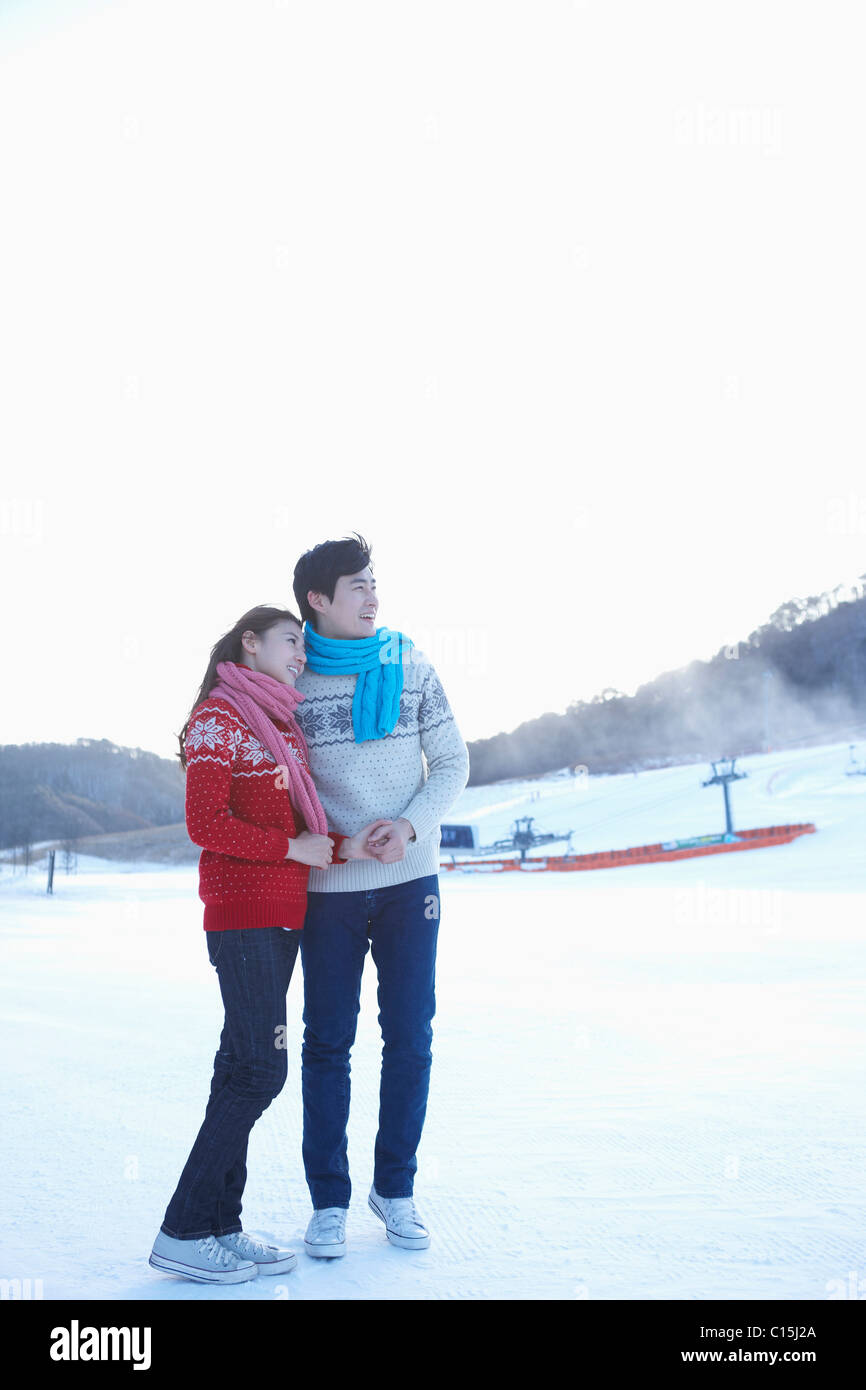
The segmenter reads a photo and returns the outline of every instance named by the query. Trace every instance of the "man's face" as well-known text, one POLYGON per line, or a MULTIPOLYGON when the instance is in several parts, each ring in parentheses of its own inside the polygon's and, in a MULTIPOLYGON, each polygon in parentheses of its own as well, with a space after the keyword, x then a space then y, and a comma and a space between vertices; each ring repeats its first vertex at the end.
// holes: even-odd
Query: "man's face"
POLYGON ((308 600, 316 611, 315 628, 321 636, 337 639, 355 639, 373 636, 376 630, 376 616, 379 604, 376 592, 376 584, 369 565, 356 574, 340 576, 336 583, 333 601, 329 601, 326 596, 310 592, 308 600))

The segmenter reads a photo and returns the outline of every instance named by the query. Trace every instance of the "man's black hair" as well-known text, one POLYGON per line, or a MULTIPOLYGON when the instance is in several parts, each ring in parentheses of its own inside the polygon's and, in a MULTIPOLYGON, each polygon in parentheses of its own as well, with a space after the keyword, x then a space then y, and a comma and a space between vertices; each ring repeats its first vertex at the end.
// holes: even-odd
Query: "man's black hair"
POLYGON ((310 622, 315 629, 316 612, 310 607, 307 597, 309 591, 320 592, 333 602, 337 581, 341 576, 355 574, 370 565, 371 550, 366 541, 357 532, 352 536, 336 541, 323 542, 302 555, 295 566, 293 580, 293 592, 303 620, 310 622))

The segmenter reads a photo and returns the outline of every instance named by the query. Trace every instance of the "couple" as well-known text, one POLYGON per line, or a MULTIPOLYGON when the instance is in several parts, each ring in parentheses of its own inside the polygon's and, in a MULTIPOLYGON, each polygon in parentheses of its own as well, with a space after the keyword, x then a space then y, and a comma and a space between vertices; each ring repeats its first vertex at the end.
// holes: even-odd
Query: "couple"
POLYGON ((199 874, 208 957, 218 976, 225 1014, 205 1116, 150 1254, 150 1266, 201 1282, 233 1283, 294 1268, 297 1256, 246 1235, 240 1219, 249 1132, 287 1080, 286 996, 299 948, 304 976, 304 1036, 302 1049, 303 1161, 314 1210, 303 1242, 308 1256, 333 1258, 346 1254, 345 1226, 351 1191, 347 1155, 351 1047, 355 1038, 363 965, 368 946, 376 964, 383 1043, 379 1119, 369 1206, 384 1223, 388 1241, 407 1250, 427 1248, 431 1240, 414 1207, 413 1185, 428 1095, 439 905, 439 823, 468 781, 469 757, 435 669, 405 635, 375 624, 379 604, 366 541, 359 536, 320 544, 297 561, 292 589, 302 618, 285 609, 264 607, 248 611, 215 646, 198 696, 179 740, 186 772, 186 821, 191 840, 202 847, 199 874))

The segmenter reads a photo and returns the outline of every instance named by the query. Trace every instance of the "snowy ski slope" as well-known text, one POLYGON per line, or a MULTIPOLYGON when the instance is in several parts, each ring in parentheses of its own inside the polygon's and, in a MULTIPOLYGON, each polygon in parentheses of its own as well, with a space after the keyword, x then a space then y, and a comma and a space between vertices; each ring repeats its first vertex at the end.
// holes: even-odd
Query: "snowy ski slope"
MULTIPOLYGON (((735 827, 814 820, 818 833, 772 849, 570 875, 443 875, 434 1067, 415 1195, 434 1236, 429 1251, 411 1254, 391 1248, 366 1202, 376 1122, 379 1052, 374 969, 368 957, 352 1076, 350 1151, 354 1189, 345 1259, 313 1262, 301 1247, 310 1207, 300 1157, 301 966, 289 991, 289 1035, 296 1041, 289 1082, 251 1133, 245 1228, 298 1250, 300 1267, 290 1275, 217 1290, 160 1275, 146 1265, 150 1246, 202 1116, 221 1019, 218 987, 205 953, 195 871, 83 862, 73 877, 56 872, 54 897, 45 896, 45 871, 0 875, 0 1016, 5 1210, 0 1228, 0 1277, 36 1281, 44 1298, 245 1299, 823 1299, 866 1294, 866 1214, 864 1210, 866 987, 866 777, 846 777, 848 743, 740 760, 749 777, 731 787, 735 827)), ((578 853, 723 830, 722 791, 700 788, 707 764, 623 776, 548 779, 466 790, 448 820, 476 820, 485 843, 507 833, 516 815, 535 815, 540 830, 573 830, 578 853)))

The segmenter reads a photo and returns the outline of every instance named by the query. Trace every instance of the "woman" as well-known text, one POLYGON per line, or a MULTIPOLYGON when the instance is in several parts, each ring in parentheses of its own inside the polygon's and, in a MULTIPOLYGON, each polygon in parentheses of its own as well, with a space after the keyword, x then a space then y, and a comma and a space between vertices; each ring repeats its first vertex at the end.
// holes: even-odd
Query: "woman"
POLYGON ((285 1273, 297 1263, 294 1254, 249 1238, 242 1230, 240 1218, 248 1139, 252 1126, 282 1088, 287 1077, 286 996, 298 950, 310 866, 339 873, 339 862, 374 857, 365 843, 386 821, 375 821, 350 837, 330 835, 309 771, 307 744, 293 715, 303 696, 293 685, 306 660, 301 621, 285 608, 258 607, 245 614, 215 645, 197 699, 179 737, 181 762, 186 770, 186 823, 191 840, 201 846, 199 877, 208 955, 217 972, 226 1013, 205 1117, 166 1213, 149 1259, 150 1265, 203 1283, 237 1283, 261 1274, 285 1273))

